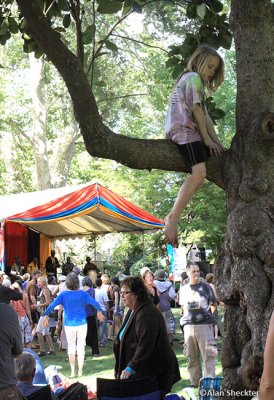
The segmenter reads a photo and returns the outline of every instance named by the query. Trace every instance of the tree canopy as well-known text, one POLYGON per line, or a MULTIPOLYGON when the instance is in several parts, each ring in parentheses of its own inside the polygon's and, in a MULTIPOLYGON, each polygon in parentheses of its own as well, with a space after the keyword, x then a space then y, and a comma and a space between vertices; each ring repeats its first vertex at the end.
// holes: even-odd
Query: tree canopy
MULTIPOLYGON (((158 2, 156 8, 154 2, 143 2, 139 9, 133 1, 126 13, 125 3, 119 1, 121 8, 114 14, 111 2, 105 1, 103 7, 95 2, 80 2, 78 12, 81 19, 82 37, 76 28, 77 24, 72 9, 75 2, 59 3, 44 3, 44 12, 61 39, 78 55, 77 44, 80 38, 83 42, 83 69, 88 79, 92 79, 91 86, 103 121, 110 129, 117 130, 124 136, 141 139, 147 138, 156 139, 163 137, 163 127, 167 100, 176 75, 184 69, 188 51, 192 51, 199 41, 206 40, 216 45, 220 44, 227 25, 224 13, 222 19, 224 25, 220 31, 221 23, 219 13, 213 19, 213 12, 222 8, 216 1, 207 5, 195 3, 189 8, 185 2, 176 8, 172 2, 158 2), (143 33, 138 36, 132 31, 133 14, 142 18, 143 33), (201 25, 211 25, 213 34, 205 39, 201 25), (205 12, 203 18, 199 17, 200 24, 193 18, 200 13, 202 8, 205 12), (182 45, 176 37, 183 33, 186 37, 182 45), (92 60, 92 54, 102 47, 100 54, 92 60), (163 43, 171 43, 170 48, 164 48, 163 43), (188 23, 188 13, 193 17, 188 23), (168 39, 171 33, 174 37, 172 41, 168 39), (190 28, 195 33, 189 34, 190 28), (126 18, 131 18, 128 24, 126 18)), ((29 143, 34 143, 34 153, 36 161, 53 158, 48 168, 43 162, 36 168, 41 177, 39 188, 65 184, 66 180, 87 181, 93 178, 95 169, 97 173, 102 169, 101 177, 103 184, 111 185, 112 179, 107 177, 112 169, 115 176, 115 189, 117 189, 118 171, 123 175, 119 188, 120 194, 129 196, 128 190, 122 188, 122 180, 135 182, 140 172, 129 171, 117 166, 103 167, 100 161, 91 161, 84 167, 81 155, 72 158, 68 145, 74 146, 73 155, 83 147, 79 139, 79 131, 69 116, 70 112, 65 91, 62 87, 54 70, 48 68, 49 63, 39 61, 44 58, 38 44, 31 38, 23 15, 18 13, 11 1, 2 6, 2 15, 9 18, 11 28, 16 23, 18 29, 10 29, 23 39, 23 46, 26 56, 33 54, 38 57, 37 61, 31 57, 29 63, 20 56, 20 40, 16 41, 16 46, 7 41, 5 68, 7 69, 11 58, 15 73, 7 79, 14 80, 17 69, 31 65, 31 77, 37 65, 43 71, 36 81, 31 79, 30 83, 39 87, 38 95, 37 103, 41 108, 35 112, 34 118, 39 120, 45 119, 43 126, 34 125, 30 136, 32 102, 30 97, 15 98, 22 103, 21 111, 25 105, 25 119, 23 123, 22 113, 11 115, 3 101, 2 119, 6 125, 11 124, 18 131, 16 146, 11 154, 11 163, 18 169, 28 159, 32 157, 30 152, 24 148, 20 154, 21 136, 28 137, 29 143), (40 154, 41 140, 45 134, 45 130, 48 138, 45 154, 40 154), (67 173, 70 158, 73 168, 67 173), (46 170, 51 177, 46 179, 46 170), (40 130, 42 135, 40 140, 38 133, 40 130), (39 118, 39 114, 46 117, 39 118)), ((194 240, 202 240, 203 244, 216 250, 220 248, 224 236, 225 218, 224 199, 224 195, 216 189, 206 190, 211 185, 206 185, 205 189, 197 198, 182 220, 182 241, 190 244, 194 240), (207 199, 212 190, 216 192, 211 207, 206 210, 206 216, 211 223, 201 226, 205 213, 200 204, 209 203, 207 199), (198 233, 190 235, 193 230, 198 233)), ((160 216, 166 215, 181 182, 182 177, 157 171, 152 173, 142 172, 143 189, 138 190, 131 200, 136 201, 139 205, 160 216), (159 203, 159 195, 163 199, 159 203)), ((209 109, 218 118, 223 115, 210 98, 209 109)), ((21 186, 23 190, 33 190, 36 186, 28 186, 22 181, 21 186)), ((20 181, 17 177, 14 181, 14 190, 18 190, 20 181)), ((6 182, 14 177, 10 172, 6 177, 6 182)), ((7 151, 5 158, 7 164, 10 155, 7 151)), ((30 184, 35 184, 29 172, 30 184)), ((7 30, 4 38, 10 37, 7 30)))
MULTIPOLYGON (((65 81, 73 102, 75 114, 88 151, 91 155, 112 159, 134 168, 147 169, 157 168, 171 170, 187 170, 180 160, 180 156, 175 146, 163 140, 151 141, 149 133, 143 141, 114 133, 105 123, 101 111, 98 107, 98 99, 94 97, 94 89, 96 85, 103 86, 106 81, 97 75, 100 62, 111 52, 116 57, 121 40, 133 40, 123 37, 122 23, 133 13, 144 13, 148 19, 148 24, 155 19, 163 24, 162 31, 171 32, 171 28, 175 26, 184 31, 183 24, 187 18, 191 18, 195 34, 185 33, 185 40, 177 45, 172 44, 168 54, 167 65, 173 67, 173 76, 177 75, 184 69, 186 60, 197 44, 206 42, 217 47, 222 46, 227 49, 231 43, 231 35, 228 29, 227 16, 223 11, 223 5, 219 0, 186 2, 182 1, 175 4, 171 1, 95 1, 64 1, 53 2, 49 1, 33 2, 17 2, 20 11, 18 15, 13 1, 4 1, 1 7, 2 23, 1 40, 4 45, 11 35, 20 30, 24 43, 23 47, 26 52, 34 52, 37 58, 44 53, 54 64, 65 81), (67 46, 66 35, 74 35, 74 44, 70 50, 67 46), (100 24, 102 16, 108 16, 108 21, 100 24), (171 152, 174 156, 167 159, 164 154, 171 152), (154 149, 157 144, 157 158, 154 149), (127 152, 122 150, 127 147, 127 152)), ((214 159, 209 164, 208 177, 222 186, 221 178, 217 171, 218 160, 214 159)), ((212 104, 212 115, 218 118, 223 114, 212 104)))

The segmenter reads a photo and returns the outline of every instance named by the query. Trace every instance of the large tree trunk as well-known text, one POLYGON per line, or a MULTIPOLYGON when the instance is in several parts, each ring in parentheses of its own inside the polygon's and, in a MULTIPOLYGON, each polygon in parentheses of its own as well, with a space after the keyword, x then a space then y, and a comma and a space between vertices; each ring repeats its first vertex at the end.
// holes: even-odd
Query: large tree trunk
MULTIPOLYGON (((227 193, 228 223, 224 249, 220 252, 216 266, 217 291, 225 305, 225 334, 222 352, 222 362, 224 378, 224 389, 243 390, 244 386, 241 382, 241 367, 250 355, 263 351, 268 324, 274 305, 273 281, 274 249, 274 208, 273 204, 274 192, 274 51, 273 6, 269 0, 232 0, 231 23, 234 34, 237 64, 237 130, 230 151, 225 160, 224 176, 225 188, 227 193)), ((228 395, 223 397, 229 399, 240 397, 228 395)))

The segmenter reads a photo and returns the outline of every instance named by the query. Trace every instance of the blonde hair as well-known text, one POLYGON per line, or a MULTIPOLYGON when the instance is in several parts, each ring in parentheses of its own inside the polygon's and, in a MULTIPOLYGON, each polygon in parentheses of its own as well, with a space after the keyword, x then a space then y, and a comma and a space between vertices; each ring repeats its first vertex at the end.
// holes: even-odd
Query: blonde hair
POLYGON ((209 93, 215 92, 218 88, 224 81, 224 62, 221 56, 216 50, 212 48, 207 45, 203 44, 203 45, 198 46, 190 58, 187 65, 186 71, 183 73, 190 72, 196 72, 201 75, 206 65, 212 57, 218 57, 220 61, 218 68, 215 73, 213 78, 209 81, 205 83, 205 85, 209 93))
POLYGON ((41 282, 43 285, 43 286, 47 287, 48 281, 46 277, 42 276, 40 276, 37 280, 37 282, 41 282))
POLYGON ((102 283, 105 284, 110 284, 110 279, 108 275, 107 274, 103 274, 101 277, 102 283))

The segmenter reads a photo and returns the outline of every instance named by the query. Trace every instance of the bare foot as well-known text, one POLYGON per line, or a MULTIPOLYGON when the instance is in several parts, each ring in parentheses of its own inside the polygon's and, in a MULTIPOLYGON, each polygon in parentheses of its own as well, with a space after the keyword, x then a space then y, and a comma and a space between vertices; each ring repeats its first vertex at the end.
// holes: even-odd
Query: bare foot
POLYGON ((177 223, 173 222, 170 216, 167 216, 165 219, 164 235, 166 243, 171 244, 172 246, 177 248, 179 243, 178 242, 178 230, 177 223))

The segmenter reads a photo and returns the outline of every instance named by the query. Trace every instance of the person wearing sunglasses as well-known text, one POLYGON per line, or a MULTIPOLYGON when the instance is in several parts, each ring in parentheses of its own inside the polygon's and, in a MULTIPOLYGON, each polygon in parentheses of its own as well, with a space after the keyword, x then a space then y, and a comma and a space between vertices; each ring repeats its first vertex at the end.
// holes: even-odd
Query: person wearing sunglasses
POLYGON ((153 303, 150 295, 144 283, 143 279, 139 276, 131 276, 126 278, 122 281, 120 295, 124 304, 129 310, 125 317, 121 328, 114 343, 115 367, 115 379, 136 379, 156 376, 158 380, 160 389, 163 396, 171 390, 173 384, 181 379, 177 360, 169 341, 163 317, 161 313, 153 303))

